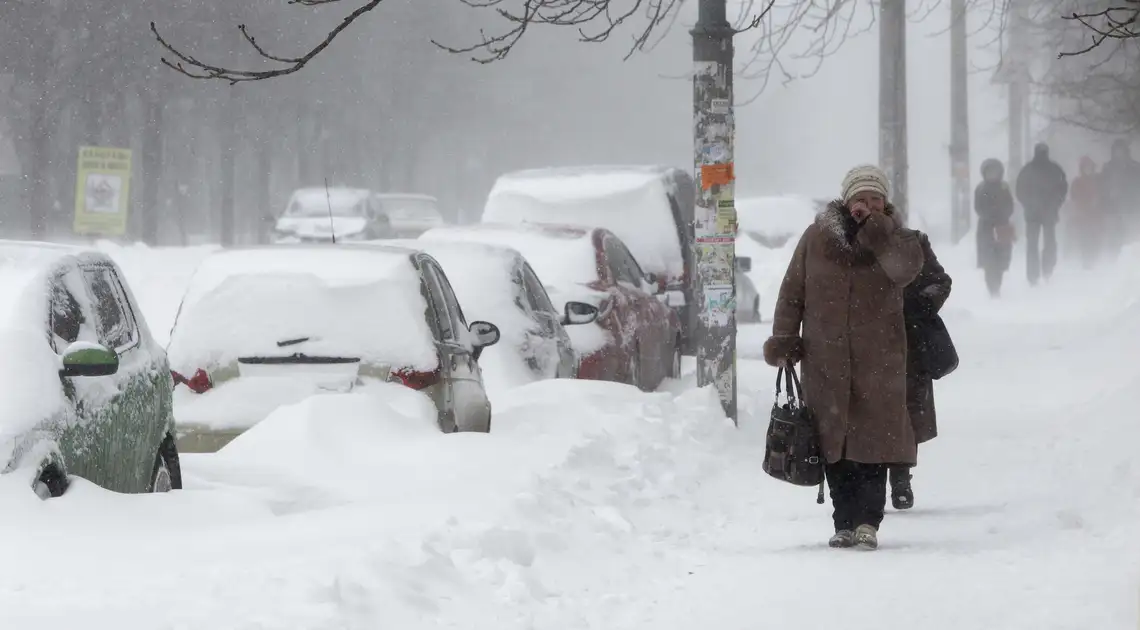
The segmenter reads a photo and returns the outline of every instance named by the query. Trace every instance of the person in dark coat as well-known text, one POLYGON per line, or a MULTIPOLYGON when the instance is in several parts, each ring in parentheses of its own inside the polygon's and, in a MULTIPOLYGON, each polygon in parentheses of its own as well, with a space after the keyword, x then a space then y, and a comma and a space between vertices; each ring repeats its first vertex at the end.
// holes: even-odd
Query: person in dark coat
POLYGON ((1049 157, 1049 148, 1045 143, 1036 145, 1034 158, 1022 168, 1016 183, 1016 196, 1024 210, 1026 226, 1027 258, 1027 273, 1030 284, 1035 286, 1042 275, 1047 281, 1051 276, 1057 261, 1056 225, 1059 220, 1060 210, 1068 195, 1068 182, 1063 169, 1049 157), (1045 241, 1041 245, 1042 235, 1045 241))
POLYGON ((1127 236, 1131 224, 1133 238, 1140 229, 1140 163, 1133 159, 1128 142, 1118 138, 1112 145, 1112 157, 1104 166, 1101 172, 1106 241, 1106 253, 1114 260, 1119 253, 1120 248, 1127 240, 1127 236))
POLYGON ((917 450, 906 399, 907 345, 903 303, 904 289, 918 276, 923 264, 922 248, 913 232, 902 227, 888 201, 888 180, 882 170, 870 164, 853 168, 844 179, 842 197, 830 203, 801 236, 780 286, 770 338, 764 343, 764 357, 770 366, 788 366, 801 361, 804 399, 817 425, 831 499, 835 532, 829 541, 830 547, 873 549, 878 545, 877 533, 885 512, 889 464, 916 464, 917 450))
MULTIPOLYGON (((915 234, 922 247, 924 261, 920 273, 904 290, 904 319, 906 324, 908 345, 906 387, 907 408, 914 434, 916 445, 932 440, 937 436, 937 430, 933 386, 933 380, 922 363, 918 348, 927 337, 924 333, 924 329, 933 317, 938 314, 951 293, 952 279, 938 260, 926 234, 916 230, 915 234)), ((896 464, 889 467, 892 505, 895 509, 904 510, 913 507, 912 465, 896 464)))
POLYGON ((978 217, 978 225, 976 230, 978 267, 984 270, 986 285, 992 296, 999 297, 1004 274, 1010 267, 1013 239, 1013 228, 1011 221, 1014 211, 1014 199, 1009 186, 1004 180, 1004 166, 999 160, 990 158, 984 161, 981 167, 982 181, 975 190, 974 209, 978 217))

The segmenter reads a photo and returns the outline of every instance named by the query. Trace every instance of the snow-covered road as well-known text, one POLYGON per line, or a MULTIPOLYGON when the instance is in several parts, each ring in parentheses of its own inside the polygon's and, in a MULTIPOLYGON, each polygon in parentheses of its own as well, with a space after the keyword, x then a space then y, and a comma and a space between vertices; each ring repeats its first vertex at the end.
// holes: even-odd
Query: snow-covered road
MULTIPOLYGON (((1140 463, 1134 465, 1140 392, 1140 249, 1131 250, 1115 272, 1096 275, 1062 268, 1053 284, 1031 293, 1014 267, 1006 300, 986 299, 967 244, 940 252, 956 283, 945 315, 964 361, 959 371, 936 386, 941 437, 921 449, 913 511, 887 514, 876 554, 829 549, 830 509, 815 504, 815 490, 787 487, 767 478, 759 468, 774 372, 755 359, 768 325, 742 331, 740 339, 741 427, 720 417, 714 395, 682 380, 653 395, 606 383, 544 382, 503 393, 496 401, 495 434, 444 436, 433 431, 416 401, 381 392, 323 396, 281 411, 218 455, 186 456, 187 490, 167 496, 119 496, 81 483, 63 500, 44 502, 0 478, 0 629, 63 626, 96 630, 223 629, 627 629, 906 628, 1136 629, 1140 578, 1137 508, 1140 504, 1140 463)), ((189 264, 203 252, 111 248, 131 281, 157 337, 164 341, 189 264)), ((753 275, 768 309, 788 252, 756 253, 753 275)))

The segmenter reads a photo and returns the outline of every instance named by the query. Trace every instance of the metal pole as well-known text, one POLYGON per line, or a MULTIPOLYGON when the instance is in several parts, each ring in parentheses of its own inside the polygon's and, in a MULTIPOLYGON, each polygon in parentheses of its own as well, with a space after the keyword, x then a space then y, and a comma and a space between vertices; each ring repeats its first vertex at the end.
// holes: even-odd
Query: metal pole
POLYGON ((952 187, 952 241, 956 244, 969 233, 971 221, 969 142, 966 6, 965 0, 951 0, 951 142, 950 147, 952 187))
POLYGON ((904 0, 881 0, 880 7, 880 107, 879 113, 880 139, 879 157, 880 164, 889 179, 891 203, 906 216, 908 209, 908 180, 906 81, 906 17, 904 0))
POLYGON ((735 33, 727 19, 726 0, 700 0, 697 25, 692 29, 694 61, 694 158, 697 189, 693 228, 696 272, 688 275, 697 313, 696 340, 698 386, 715 385, 726 415, 737 423, 735 287, 735 248, 736 214, 734 202, 734 184, 733 46, 732 38, 735 33))

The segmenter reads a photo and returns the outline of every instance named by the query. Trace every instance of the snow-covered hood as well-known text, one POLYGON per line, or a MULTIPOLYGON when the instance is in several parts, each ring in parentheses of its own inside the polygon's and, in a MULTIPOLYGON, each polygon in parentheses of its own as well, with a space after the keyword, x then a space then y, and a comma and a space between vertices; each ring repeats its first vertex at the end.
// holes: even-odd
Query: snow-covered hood
POLYGON ((331 223, 329 217, 282 217, 277 221, 276 230, 283 233, 290 233, 300 237, 315 238, 331 238, 335 229, 336 237, 348 236, 360 233, 366 229, 368 221, 363 217, 332 217, 331 223))

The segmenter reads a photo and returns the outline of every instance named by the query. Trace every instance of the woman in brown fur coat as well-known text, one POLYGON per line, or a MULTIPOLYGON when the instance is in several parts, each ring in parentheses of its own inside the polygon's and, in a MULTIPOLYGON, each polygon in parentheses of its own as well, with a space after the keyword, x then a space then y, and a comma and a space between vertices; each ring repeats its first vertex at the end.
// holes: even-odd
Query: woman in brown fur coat
POLYGON ((903 314, 904 288, 921 272, 924 251, 914 233, 901 227, 888 200, 888 179, 879 168, 867 165, 854 168, 844 177, 842 198, 832 202, 801 237, 783 280, 776 305, 772 336, 764 345, 765 360, 773 366, 802 363, 802 379, 806 403, 818 425, 832 502, 835 534, 828 543, 833 547, 877 548, 877 532, 884 515, 889 464, 916 464, 917 445, 907 409, 907 340, 903 314))

